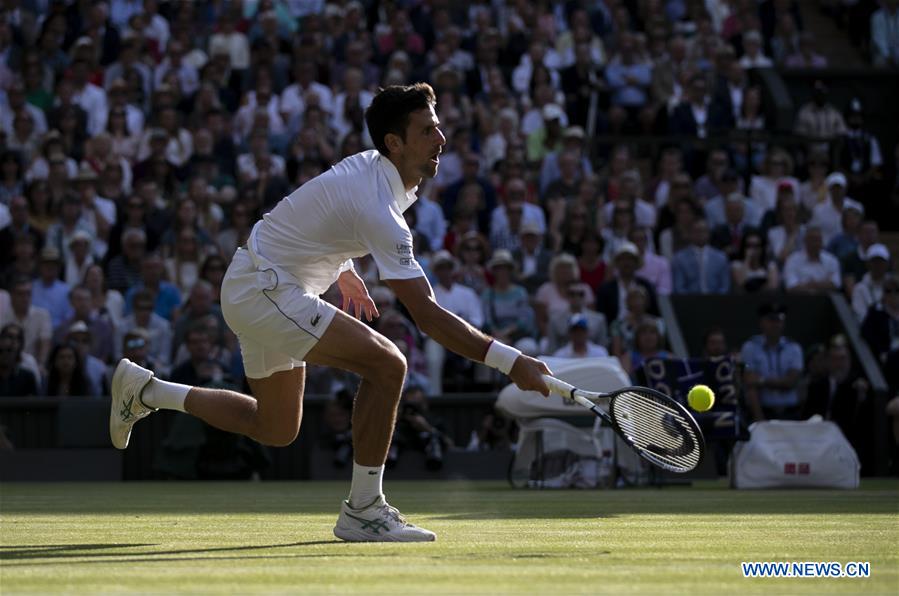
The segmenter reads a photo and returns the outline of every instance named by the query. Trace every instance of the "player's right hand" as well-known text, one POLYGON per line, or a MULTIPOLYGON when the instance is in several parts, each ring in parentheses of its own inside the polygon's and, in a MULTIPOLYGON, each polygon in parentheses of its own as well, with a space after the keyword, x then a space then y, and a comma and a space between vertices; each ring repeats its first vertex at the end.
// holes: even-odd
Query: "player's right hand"
POLYGON ((518 388, 527 391, 536 391, 547 397, 550 391, 542 376, 553 374, 545 363, 537 359, 521 354, 515 361, 509 375, 510 379, 515 383, 518 388))

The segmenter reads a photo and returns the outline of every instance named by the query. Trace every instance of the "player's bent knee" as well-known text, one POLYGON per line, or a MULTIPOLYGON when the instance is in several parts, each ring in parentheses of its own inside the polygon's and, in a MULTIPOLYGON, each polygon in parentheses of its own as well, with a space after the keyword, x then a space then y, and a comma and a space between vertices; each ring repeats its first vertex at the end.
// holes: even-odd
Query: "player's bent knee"
POLYGON ((272 447, 285 447, 291 445, 297 438, 299 430, 299 426, 293 427, 283 426, 285 427, 273 427, 265 430, 255 437, 256 441, 264 445, 272 447))
POLYGON ((406 358, 398 348, 391 342, 384 342, 381 349, 371 358, 369 368, 364 376, 370 380, 377 383, 386 385, 399 383, 401 385, 405 377, 407 367, 406 358))

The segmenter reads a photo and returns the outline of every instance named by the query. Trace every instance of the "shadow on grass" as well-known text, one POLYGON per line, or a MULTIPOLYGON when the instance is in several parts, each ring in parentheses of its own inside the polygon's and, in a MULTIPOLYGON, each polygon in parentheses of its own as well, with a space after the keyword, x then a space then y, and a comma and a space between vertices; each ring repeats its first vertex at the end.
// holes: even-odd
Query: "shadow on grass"
MULTIPOLYGON (((69 552, 53 556, 34 554, 38 549, 71 551, 128 547, 155 546, 140 544, 53 545, 16 547, 4 547, 4 550, 16 552, 16 556, 0 558, 18 559, 13 562, 4 562, 0 565, 4 568, 14 567, 101 564, 140 564, 194 561, 263 560, 329 558, 357 558, 382 559, 408 556, 401 550, 386 551, 378 549, 371 552, 360 552, 358 547, 351 552, 332 552, 268 554, 236 554, 201 556, 189 556, 207 553, 232 552, 237 551, 244 553, 257 550, 325 545, 349 547, 353 546, 365 548, 370 544, 352 544, 337 540, 311 541, 281 544, 194 549, 186 549, 125 553, 120 552, 88 553, 69 552)), ((501 558, 512 560, 531 559, 560 559, 568 556, 556 554, 516 552, 504 557, 501 553, 468 552, 462 553, 427 555, 419 553, 426 558, 436 560, 463 560, 474 561, 501 558)), ((404 547, 415 543, 391 543, 390 545, 404 547)), ((609 555, 612 551, 599 551, 593 555, 609 555)))
POLYGON ((81 552, 99 550, 110 551, 114 549, 156 546, 158 544, 70 544, 48 545, 9 545, 0 547, 0 561, 25 559, 30 560, 36 559, 97 558, 120 557, 124 556, 137 558, 146 557, 161 555, 196 554, 229 551, 247 551, 280 548, 336 544, 344 544, 341 540, 328 540, 297 542, 282 544, 260 545, 169 550, 142 552, 81 552))

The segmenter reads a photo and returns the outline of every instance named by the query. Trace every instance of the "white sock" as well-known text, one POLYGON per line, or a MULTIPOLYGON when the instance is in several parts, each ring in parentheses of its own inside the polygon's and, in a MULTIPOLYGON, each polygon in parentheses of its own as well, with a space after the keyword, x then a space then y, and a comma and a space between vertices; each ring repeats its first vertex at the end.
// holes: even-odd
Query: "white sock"
POLYGON ((191 386, 165 381, 154 377, 145 387, 141 394, 140 399, 143 404, 148 407, 174 410, 185 412, 185 399, 188 393, 192 388, 191 386))
POLYGON ((362 466, 354 462, 350 494, 348 499, 350 506, 355 509, 359 509, 364 508, 373 503, 382 493, 382 482, 384 469, 383 465, 375 467, 362 466))

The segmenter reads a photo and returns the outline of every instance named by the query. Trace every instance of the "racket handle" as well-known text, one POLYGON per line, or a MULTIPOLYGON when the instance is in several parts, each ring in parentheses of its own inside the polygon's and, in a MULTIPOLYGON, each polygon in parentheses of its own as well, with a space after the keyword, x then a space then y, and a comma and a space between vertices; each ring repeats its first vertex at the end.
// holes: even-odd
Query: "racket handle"
POLYGON ((543 379, 552 392, 567 398, 573 398, 575 387, 568 383, 548 375, 543 375, 543 379))

